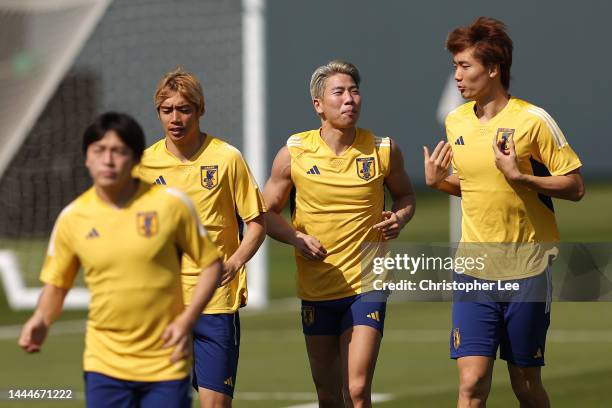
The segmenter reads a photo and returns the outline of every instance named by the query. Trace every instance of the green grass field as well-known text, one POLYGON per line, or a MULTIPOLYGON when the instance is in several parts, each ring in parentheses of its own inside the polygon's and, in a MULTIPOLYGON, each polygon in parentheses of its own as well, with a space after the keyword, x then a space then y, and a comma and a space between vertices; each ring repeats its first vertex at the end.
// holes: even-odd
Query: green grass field
MULTIPOLYGON (((271 307, 264 311, 242 311, 242 346, 235 407, 286 407, 312 403, 315 399, 302 337, 297 302, 288 298, 294 296, 294 267, 291 248, 270 241, 270 281, 271 307)), ((374 391, 381 402, 374 404, 379 407, 422 407, 455 406, 457 375, 454 362, 448 359, 448 335, 450 324, 450 304, 409 302, 389 304, 384 338, 375 376, 374 391)), ((552 321, 547 348, 547 367, 543 370, 545 383, 554 407, 609 407, 612 385, 612 303, 563 303, 553 304, 552 321)), ((46 388, 82 390, 81 354, 83 347, 82 321, 85 317, 84 312, 66 312, 54 328, 42 352, 36 355, 25 355, 16 345, 18 326, 30 313, 9 311, 3 291, 0 292, 0 406, 47 406, 51 403, 19 402, 6 400, 6 390, 20 388, 46 388)), ((584 200, 579 203, 554 201, 563 241, 580 242, 612 242, 612 212, 608 211, 612 198, 612 186, 589 186, 584 200)), ((421 193, 418 197, 417 215, 404 231, 401 239, 412 242, 439 242, 448 240, 448 200, 438 193, 421 193)), ((18 250, 20 265, 25 265, 27 284, 35 285, 45 242, 0 242, 0 249, 18 250)), ((517 407, 510 388, 505 366, 501 361, 496 366, 489 407, 517 407)), ((70 402, 62 401, 51 406, 83 406, 82 399, 70 402)))

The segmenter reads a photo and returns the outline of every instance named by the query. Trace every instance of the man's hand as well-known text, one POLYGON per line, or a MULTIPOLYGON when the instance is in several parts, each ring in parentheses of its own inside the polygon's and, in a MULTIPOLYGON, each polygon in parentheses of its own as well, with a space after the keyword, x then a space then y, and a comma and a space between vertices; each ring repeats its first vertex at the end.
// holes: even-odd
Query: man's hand
POLYGON ((161 338, 164 342, 162 348, 175 347, 170 359, 172 363, 173 363, 186 358, 190 355, 190 334, 192 325, 182 314, 167 326, 163 333, 161 338))
POLYGON ((372 228, 381 231, 385 240, 389 240, 397 238, 401 230, 405 224, 395 212, 389 211, 383 211, 382 213, 383 221, 374 225, 372 228))
POLYGON ((242 265, 240 265, 230 260, 224 263, 220 286, 224 286, 225 285, 233 280, 237 272, 242 265))
POLYGON ((508 138, 506 142, 508 146, 507 151, 504 147, 505 142, 502 140, 498 141, 496 136, 493 140, 493 149, 495 157, 495 165, 500 170, 507 180, 512 181, 516 181, 520 179, 522 175, 518 167, 517 159, 514 142, 512 137, 508 138))
POLYGON ((49 327, 45 322, 41 314, 34 313, 30 319, 23 326, 20 337, 18 341, 18 345, 27 352, 30 353, 39 352, 46 338, 49 327))
POLYGON ((304 234, 296 230, 295 238, 293 244, 301 253, 304 257, 310 260, 316 260, 320 261, 324 259, 327 255, 327 251, 322 245, 319 240, 314 237, 304 234))
POLYGON ((441 140, 430 155, 428 148, 423 145, 424 155, 424 165, 426 184, 430 187, 436 188, 441 182, 447 178, 449 165, 452 159, 452 154, 451 145, 441 140))

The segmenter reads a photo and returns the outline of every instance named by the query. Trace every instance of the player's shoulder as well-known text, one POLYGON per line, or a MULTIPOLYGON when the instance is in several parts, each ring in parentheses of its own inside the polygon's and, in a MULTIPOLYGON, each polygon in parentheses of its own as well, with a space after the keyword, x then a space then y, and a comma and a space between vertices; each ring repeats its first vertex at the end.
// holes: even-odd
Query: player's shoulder
POLYGON ((81 217, 91 212, 92 208, 95 208, 97 201, 96 193, 94 187, 92 186, 73 200, 62 209, 57 218, 58 222, 60 219, 64 222, 81 217))
POLYGON ((315 144, 319 137, 319 129, 313 129, 293 134, 289 137, 286 142, 286 146, 289 148, 299 148, 304 149, 315 144))
POLYGON ((554 124, 554 120, 550 114, 543 108, 531 103, 521 99, 513 98, 514 103, 518 112, 527 120, 540 124, 550 125, 554 124))
POLYGON ((447 115, 445 121, 446 125, 452 125, 467 120, 474 115, 474 109, 475 101, 470 101, 465 103, 450 111, 447 115))
POLYGON ((203 152, 202 156, 211 157, 211 154, 214 154, 218 159, 223 161, 232 160, 242 159, 243 157, 241 151, 237 148, 228 142, 218 137, 211 135, 207 135, 206 147, 203 152))
POLYGON ((154 158, 160 154, 160 153, 165 151, 165 141, 164 137, 145 149, 143 153, 143 160, 145 159, 154 158))

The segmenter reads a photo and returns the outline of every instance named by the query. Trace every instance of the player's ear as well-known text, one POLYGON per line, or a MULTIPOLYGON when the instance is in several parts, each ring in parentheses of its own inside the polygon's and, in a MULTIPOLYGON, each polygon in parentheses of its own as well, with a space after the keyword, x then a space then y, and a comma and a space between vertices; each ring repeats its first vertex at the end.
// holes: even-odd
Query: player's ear
POLYGON ((493 79, 500 76, 500 65, 498 64, 491 64, 489 68, 489 75, 491 79, 493 79))
POLYGON ((312 102, 315 110, 318 114, 322 114, 323 112, 323 110, 321 106, 321 102, 319 98, 313 98, 312 102))
POLYGON ((205 113, 205 104, 202 104, 199 114, 200 117, 204 115, 205 113))

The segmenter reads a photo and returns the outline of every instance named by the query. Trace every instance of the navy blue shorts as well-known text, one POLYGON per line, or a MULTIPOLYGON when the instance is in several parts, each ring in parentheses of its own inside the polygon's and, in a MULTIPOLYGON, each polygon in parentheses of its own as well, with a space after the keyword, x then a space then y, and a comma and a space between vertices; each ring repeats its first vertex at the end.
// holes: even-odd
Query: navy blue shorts
MULTIPOLYGON (((550 295, 547 301, 535 301, 527 302, 513 299, 508 295, 507 301, 488 301, 484 299, 461 301, 455 296, 452 307, 452 328, 450 336, 450 356, 454 359, 467 356, 485 356, 495 358, 499 346, 501 359, 518 366, 543 366, 547 331, 550 323, 550 295)), ((530 292, 539 294, 544 290, 551 294, 550 271, 549 269, 536 276, 512 281, 520 284, 521 290, 519 296, 531 298, 530 292)), ((462 282, 470 281, 491 282, 467 276, 455 274, 455 280, 462 282)))
POLYGON ((359 325, 366 325, 374 328, 383 334, 388 292, 374 291, 329 301, 312 301, 302 300, 301 312, 303 332, 306 335, 333 335, 338 336, 351 327, 359 325))
POLYGON ((192 404, 189 376, 181 380, 148 382, 121 380, 95 372, 84 372, 86 404, 87 408, 131 408, 140 406, 150 408, 189 408, 192 404))
POLYGON ((194 326, 193 335, 194 365, 192 375, 192 384, 194 388, 201 387, 225 394, 233 398, 236 381, 239 355, 240 335, 240 322, 238 312, 230 314, 202 314, 194 326))

